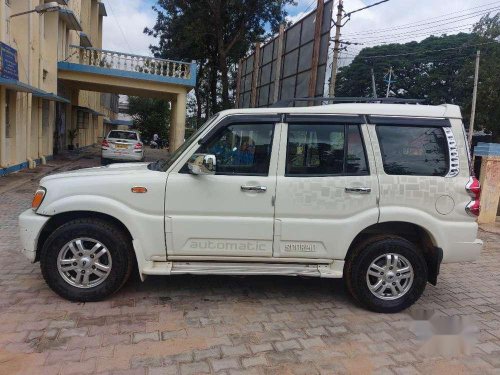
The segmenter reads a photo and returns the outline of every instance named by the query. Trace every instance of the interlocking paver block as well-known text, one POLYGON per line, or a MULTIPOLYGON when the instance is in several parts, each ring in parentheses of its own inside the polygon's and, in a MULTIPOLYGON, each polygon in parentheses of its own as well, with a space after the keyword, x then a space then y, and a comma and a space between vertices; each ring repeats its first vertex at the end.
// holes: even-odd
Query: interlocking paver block
POLYGON ((258 355, 260 356, 255 356, 246 358, 242 358, 242 364, 244 367, 261 366, 266 366, 267 364, 267 360, 265 356, 263 355, 258 355))
MULTIPOLYGON (((424 294, 411 310, 435 310, 435 315, 447 317, 468 316, 477 323, 479 331, 470 354, 455 358, 445 358, 434 352, 429 358, 417 352, 423 344, 410 330, 412 319, 407 311, 388 315, 372 313, 361 308, 347 295, 343 282, 339 280, 262 277, 235 278, 219 276, 150 277, 143 284, 134 277, 118 293, 107 300, 95 303, 75 303, 61 299, 46 286, 41 275, 39 264, 31 264, 19 253, 20 245, 17 229, 17 215, 28 207, 39 180, 35 179, 16 189, 0 194, 0 303, 0 374, 16 373, 3 367, 19 364, 25 367, 17 373, 42 374, 65 374, 73 370, 81 373, 170 375, 185 372, 219 372, 225 375, 291 373, 295 374, 338 373, 361 373, 382 374, 450 373, 495 374, 500 367, 500 230, 479 231, 479 236, 486 242, 480 259, 471 264, 442 264, 437 287, 428 285, 424 294)), ((53 161, 62 169, 98 166, 99 157, 64 164, 53 161)))
POLYGON ((282 351, 294 349, 300 349, 301 347, 297 340, 289 340, 285 341, 279 341, 274 343, 275 348, 279 351, 282 351))
POLYGON ((241 367, 237 359, 235 358, 223 358, 221 359, 211 359, 210 362, 214 371, 217 372, 223 370, 232 369, 236 369, 241 367))
POLYGON ((142 341, 159 341, 159 333, 157 332, 152 332, 148 333, 134 333, 133 335, 132 342, 134 343, 138 343, 142 341))
POLYGON ((229 346, 221 346, 221 349, 223 356, 236 356, 250 354, 249 350, 246 346, 242 344, 243 345, 229 346))

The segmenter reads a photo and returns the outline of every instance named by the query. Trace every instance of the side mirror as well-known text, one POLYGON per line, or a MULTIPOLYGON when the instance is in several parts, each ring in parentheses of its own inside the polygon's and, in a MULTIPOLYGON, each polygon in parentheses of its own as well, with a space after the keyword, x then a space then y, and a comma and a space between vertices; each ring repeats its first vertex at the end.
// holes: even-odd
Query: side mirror
POLYGON ((216 156, 211 154, 193 154, 188 163, 188 167, 191 173, 197 175, 214 175, 216 172, 216 156))

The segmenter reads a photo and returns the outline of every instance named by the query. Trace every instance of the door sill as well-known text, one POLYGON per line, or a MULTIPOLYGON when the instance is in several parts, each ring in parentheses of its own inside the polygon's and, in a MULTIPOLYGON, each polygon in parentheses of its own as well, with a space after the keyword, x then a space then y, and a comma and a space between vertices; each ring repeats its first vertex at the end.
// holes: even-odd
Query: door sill
POLYGON ((202 261, 207 262, 219 262, 238 263, 242 262, 261 263, 286 263, 309 264, 330 264, 334 260, 321 258, 316 259, 310 258, 284 258, 262 257, 257 257, 251 256, 245 257, 223 256, 205 256, 193 255, 195 256, 187 255, 169 255, 168 258, 163 256, 163 259, 153 258, 150 260, 157 261, 170 261, 174 262, 181 261, 189 261, 198 262, 202 261))
POLYGON ((271 275, 294 276, 303 276, 327 278, 341 278, 343 274, 344 261, 335 261, 328 264, 308 264, 286 263, 231 262, 204 262, 198 261, 196 262, 153 262, 142 270, 142 274, 147 275, 170 275, 187 274, 210 275, 271 275))

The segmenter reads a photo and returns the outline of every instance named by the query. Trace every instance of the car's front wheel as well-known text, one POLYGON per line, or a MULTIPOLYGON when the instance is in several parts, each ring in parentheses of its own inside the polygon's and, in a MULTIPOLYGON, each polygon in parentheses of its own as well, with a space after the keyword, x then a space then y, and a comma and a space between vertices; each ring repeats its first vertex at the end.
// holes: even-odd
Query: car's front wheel
POLYGON ((414 244, 403 238, 396 236, 382 236, 371 238, 358 245, 347 258, 344 270, 344 275, 347 287, 351 295, 361 304, 373 311, 385 313, 395 313, 407 308, 417 301, 425 289, 427 281, 427 265, 422 254, 414 244))
POLYGON ((119 290, 129 277, 134 263, 130 238, 118 227, 102 219, 83 218, 70 221, 57 229, 48 237, 42 249, 40 259, 42 274, 47 283, 57 294, 69 300, 84 302, 101 300, 119 290))

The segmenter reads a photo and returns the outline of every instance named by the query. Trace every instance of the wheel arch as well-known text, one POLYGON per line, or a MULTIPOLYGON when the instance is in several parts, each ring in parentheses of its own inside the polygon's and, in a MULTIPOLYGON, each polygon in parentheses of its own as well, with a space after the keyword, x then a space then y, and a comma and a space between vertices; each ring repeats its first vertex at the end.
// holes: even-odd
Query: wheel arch
POLYGON ((441 262, 443 257, 443 253, 442 249, 438 247, 436 237, 427 229, 419 225, 413 223, 402 221, 390 221, 386 222, 380 222, 369 226, 362 230, 353 240, 350 245, 346 254, 345 260, 347 264, 354 249, 361 243, 367 239, 374 236, 392 235, 399 236, 414 244, 422 253, 426 261, 428 268, 428 280, 431 284, 436 285, 441 262))
POLYGON ((45 225, 39 235, 36 248, 35 262, 40 261, 40 253, 47 239, 53 231, 65 223, 74 219, 87 218, 97 218, 104 220, 113 224, 120 228, 132 242, 134 239, 130 231, 122 221, 111 215, 94 211, 67 211, 69 212, 64 212, 51 216, 49 220, 45 225))

